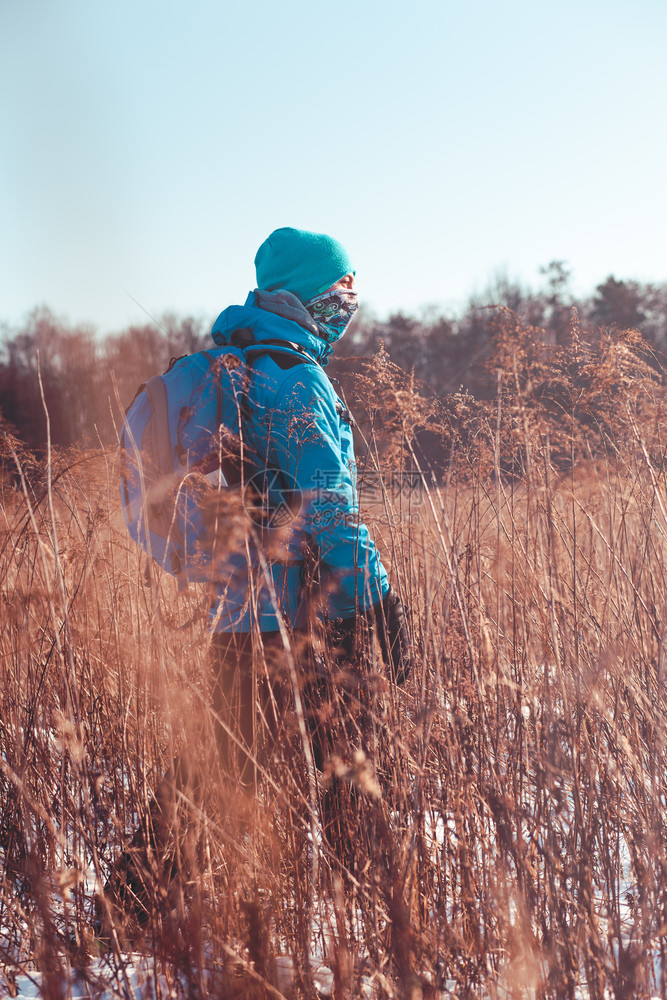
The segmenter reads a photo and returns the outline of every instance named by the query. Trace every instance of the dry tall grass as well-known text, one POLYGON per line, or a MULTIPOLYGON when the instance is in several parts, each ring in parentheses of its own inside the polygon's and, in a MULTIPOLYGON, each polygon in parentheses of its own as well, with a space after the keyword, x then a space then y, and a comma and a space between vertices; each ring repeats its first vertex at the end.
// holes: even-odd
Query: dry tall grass
MULTIPOLYGON (((457 395, 441 423, 454 443, 444 485, 421 468, 417 488, 396 489, 421 467, 413 428, 431 418, 411 385, 399 385, 382 356, 368 373, 378 405, 394 411, 366 428, 383 477, 364 511, 412 614, 418 663, 408 684, 399 690, 370 673, 342 697, 329 710, 342 714, 349 744, 321 777, 311 770, 295 706, 285 717, 284 737, 262 765, 256 798, 224 786, 214 751, 205 592, 194 587, 179 593, 168 577, 154 574, 147 585, 142 558, 127 536, 120 517, 115 455, 96 452, 51 455, 48 463, 33 460, 6 438, 1 503, 0 759, 1 959, 7 992, 20 972, 41 970, 43 995, 63 998, 75 973, 100 990, 94 899, 132 832, 147 816, 162 775, 185 746, 206 779, 172 805, 182 818, 168 879, 156 860, 140 950, 166 988, 190 996, 315 996, 309 953, 320 950, 333 974, 331 990, 341 1000, 372 989, 378 997, 482 997, 667 996, 664 955, 667 920, 667 867, 664 626, 667 507, 662 461, 662 394, 632 334, 603 343, 596 357, 575 338, 568 356, 546 356, 510 323, 498 340, 498 398, 487 406, 457 395), (347 847, 336 854, 318 834, 321 788, 336 773, 347 847), (284 955, 292 957, 293 983, 279 975, 284 955)), ((124 927, 107 937, 105 979, 127 994, 124 927)))

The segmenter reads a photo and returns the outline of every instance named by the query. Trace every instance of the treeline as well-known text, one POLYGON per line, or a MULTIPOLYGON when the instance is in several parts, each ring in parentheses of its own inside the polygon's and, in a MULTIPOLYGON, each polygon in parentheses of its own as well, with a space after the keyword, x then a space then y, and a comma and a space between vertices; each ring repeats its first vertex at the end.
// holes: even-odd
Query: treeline
POLYGON ((496 366, 492 361, 499 330, 506 327, 501 314, 508 309, 517 316, 524 328, 532 329, 534 338, 547 345, 563 347, 570 343, 573 322, 585 337, 595 341, 601 331, 637 329, 655 353, 657 366, 667 350, 667 284, 653 284, 619 280, 610 275, 588 298, 575 298, 570 287, 570 274, 562 261, 554 261, 541 269, 542 287, 535 292, 501 276, 484 292, 471 298, 460 317, 439 316, 417 318, 398 313, 383 323, 364 315, 336 350, 339 356, 375 353, 382 341, 392 361, 428 385, 438 396, 443 397, 462 388, 478 399, 493 396, 496 390, 496 366))
MULTIPOLYGON (((511 310, 531 339, 548 349, 551 344, 559 354, 570 342, 574 326, 583 341, 627 329, 639 329, 649 349, 650 363, 662 376, 662 358, 667 352, 667 285, 623 281, 610 276, 587 298, 576 300, 571 291, 569 274, 563 262, 556 260, 541 270, 541 286, 536 292, 500 277, 482 294, 471 298, 461 315, 425 314, 419 317, 398 313, 381 322, 363 309, 336 352, 341 361, 331 363, 332 372, 349 370, 348 357, 375 355, 382 344, 393 364, 429 387, 428 395, 442 399, 462 389, 475 399, 491 399, 497 391, 497 366, 494 362, 500 329, 507 331, 502 319, 511 310)), ((47 438, 47 412, 51 442, 57 445, 111 443, 116 437, 120 418, 141 382, 167 366, 171 358, 210 346, 209 325, 202 320, 164 315, 156 323, 134 326, 101 339, 91 326, 71 326, 57 319, 47 308, 33 311, 20 329, 4 328, 0 350, 0 424, 33 449, 43 448, 47 438)))
POLYGON ((47 442, 47 421, 52 444, 61 446, 107 444, 116 440, 122 416, 140 384, 167 367, 169 360, 208 346, 203 321, 162 315, 157 323, 129 327, 122 332, 101 338, 87 325, 71 326, 59 320, 45 307, 33 311, 19 331, 4 330, 0 357, 0 425, 21 439, 29 448, 39 450, 47 442))

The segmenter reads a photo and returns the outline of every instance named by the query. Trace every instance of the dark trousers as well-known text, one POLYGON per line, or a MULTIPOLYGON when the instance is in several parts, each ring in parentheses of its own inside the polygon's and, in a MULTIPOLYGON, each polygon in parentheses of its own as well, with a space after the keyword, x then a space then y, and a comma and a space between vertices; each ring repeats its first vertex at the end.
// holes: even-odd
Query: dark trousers
MULTIPOLYGON (((220 759, 223 771, 233 783, 256 787, 256 764, 266 759, 276 741, 288 737, 291 726, 285 721, 293 716, 294 695, 292 678, 288 669, 288 655, 279 632, 268 632, 254 638, 251 633, 217 633, 212 639, 211 662, 213 681, 212 700, 220 759)), ((305 633, 295 635, 291 648, 300 698, 306 721, 315 765, 320 771, 334 748, 335 724, 327 725, 323 716, 331 716, 335 684, 324 658, 314 651, 309 636, 305 633)))
MULTIPOLYGON (((254 637, 247 633, 217 633, 212 640, 213 703, 218 748, 222 769, 234 788, 256 789, 258 766, 266 766, 277 741, 298 740, 294 707, 293 680, 288 671, 286 650, 280 633, 273 632, 254 637)), ((295 634, 292 649, 299 693, 314 763, 320 775, 320 816, 326 840, 346 867, 352 864, 350 847, 356 831, 350 828, 355 810, 355 791, 349 781, 342 782, 335 772, 350 761, 354 749, 362 744, 363 708, 367 698, 362 671, 337 659, 341 647, 332 647, 327 660, 314 650, 309 634, 295 634)))
MULTIPOLYGON (((212 698, 219 761, 224 780, 232 792, 245 789, 253 794, 257 786, 258 768, 267 765, 277 740, 295 740, 294 689, 282 636, 277 632, 254 635, 247 633, 219 633, 213 636, 211 648, 212 698)), ((325 839, 345 870, 355 868, 356 794, 352 782, 341 780, 335 768, 326 768, 333 756, 339 766, 350 760, 353 749, 361 744, 360 711, 365 699, 363 672, 351 666, 338 670, 340 647, 333 647, 327 660, 315 652, 306 633, 294 637, 292 649, 300 698, 315 766, 325 776, 321 782, 320 817, 325 839), (335 677, 330 668, 337 664, 335 677)), ((156 878, 168 887, 174 874, 183 867, 190 868, 192 849, 182 850, 183 835, 189 836, 192 818, 186 803, 199 804, 208 780, 186 751, 175 761, 158 786, 147 817, 115 865, 105 888, 107 902, 133 913, 135 920, 142 926, 156 906, 155 893, 156 878)))
POLYGON ((212 702, 217 743, 223 775, 236 787, 256 788, 257 779, 257 764, 273 741, 278 740, 280 723, 286 704, 287 678, 283 666, 285 650, 279 633, 274 631, 255 638, 253 651, 253 635, 249 633, 218 633, 213 636, 211 650, 211 669, 213 680, 212 702))

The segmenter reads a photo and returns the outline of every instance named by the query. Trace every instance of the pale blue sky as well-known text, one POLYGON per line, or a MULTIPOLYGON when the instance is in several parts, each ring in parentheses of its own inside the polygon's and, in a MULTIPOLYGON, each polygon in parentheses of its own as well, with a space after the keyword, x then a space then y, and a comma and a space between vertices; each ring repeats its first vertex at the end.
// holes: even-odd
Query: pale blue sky
POLYGON ((330 232, 347 245, 357 264, 360 296, 381 315, 400 308, 412 312, 431 304, 454 310, 501 269, 528 284, 539 284, 538 267, 557 257, 570 262, 577 290, 587 292, 607 276, 667 281, 667 3, 663 0, 504 0, 341 1, 326 4, 305 0, 218 3, 205 0, 0 0, 0 319, 17 324, 34 305, 45 304, 73 322, 89 320, 105 333, 145 318, 127 292, 154 315, 168 309, 212 319, 223 306, 243 299, 254 283, 253 256, 269 231, 284 224, 330 232))

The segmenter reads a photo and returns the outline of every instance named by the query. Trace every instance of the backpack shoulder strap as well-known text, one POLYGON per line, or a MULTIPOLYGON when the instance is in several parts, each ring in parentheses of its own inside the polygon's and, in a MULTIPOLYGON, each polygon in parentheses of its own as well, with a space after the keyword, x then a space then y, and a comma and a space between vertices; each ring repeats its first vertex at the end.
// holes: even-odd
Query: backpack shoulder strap
MULTIPOLYGON (((216 427, 219 427, 222 420, 223 404, 222 390, 220 377, 216 377, 215 380, 216 402, 216 427)), ((207 351, 203 351, 202 354, 206 359, 211 369, 216 363, 216 357, 207 351)))
POLYGON ((159 469, 166 474, 173 472, 173 462, 171 436, 169 430, 167 390, 163 378, 157 374, 145 383, 145 390, 150 403, 153 415, 153 426, 154 440, 153 444, 155 459, 159 469))
POLYGON ((267 339, 245 348, 244 355, 251 361, 261 355, 267 354, 283 370, 299 364, 304 364, 308 363, 317 365, 318 363, 302 346, 295 343, 276 339, 267 339))
POLYGON ((250 327, 243 327, 233 331, 230 337, 230 345, 241 349, 246 357, 251 361, 263 354, 269 354, 281 368, 291 367, 298 363, 306 363, 319 364, 302 346, 297 343, 277 338, 269 338, 259 341, 255 341, 253 332, 250 327), (294 358, 295 354, 299 357, 290 363, 283 359, 294 358))

